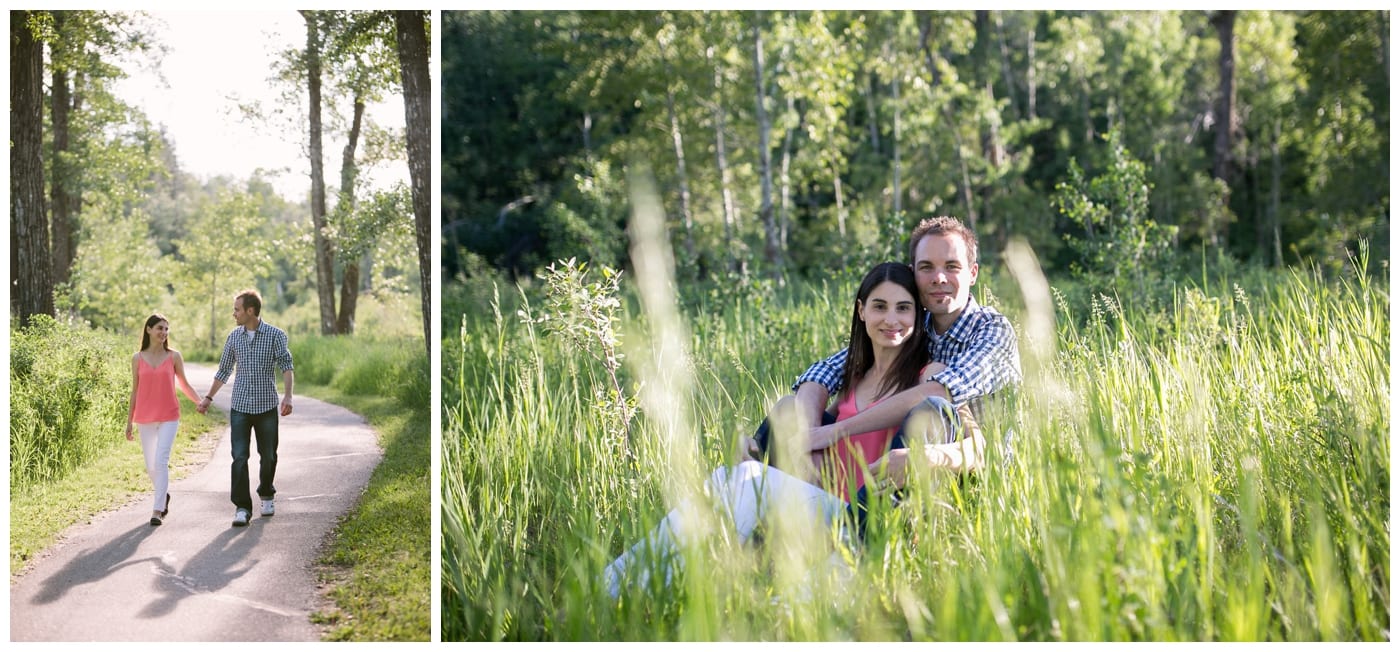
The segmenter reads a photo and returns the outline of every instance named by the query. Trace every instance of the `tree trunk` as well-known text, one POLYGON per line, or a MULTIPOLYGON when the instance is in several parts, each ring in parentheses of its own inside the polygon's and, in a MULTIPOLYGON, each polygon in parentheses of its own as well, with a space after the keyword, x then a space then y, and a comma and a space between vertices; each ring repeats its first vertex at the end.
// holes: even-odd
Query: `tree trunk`
MULTIPOLYGON (((797 128, 790 128, 785 132, 780 170, 781 179, 779 233, 780 247, 785 251, 788 245, 789 217, 791 202, 791 181, 790 174, 793 138, 797 128)), ((795 101, 790 94, 787 98, 788 112, 795 112, 795 101)))
POLYGON ((765 260, 769 265, 770 273, 775 280, 782 279, 782 264, 778 230, 775 222, 772 198, 772 170, 770 136, 771 126, 765 105, 766 95, 764 84, 764 56, 762 36, 760 25, 761 13, 753 25, 755 77, 756 81, 756 117, 759 139, 758 150, 761 181, 761 199, 759 215, 765 234, 765 260))
POLYGON ((1005 84, 1015 120, 1020 120, 1020 111, 1013 71, 1011 65, 1009 51, 1001 13, 999 10, 995 17, 996 34, 1000 52, 1002 77, 1005 84))
POLYGON ((902 190, 901 137, 902 133, 901 112, 901 85, 900 74, 895 74, 892 83, 893 124, 892 150, 893 168, 892 176, 893 204, 893 211, 896 216, 902 213, 902 190))
POLYGON ((1271 148, 1271 182, 1268 212, 1268 220, 1271 238, 1269 249, 1272 253, 1272 264, 1276 267, 1282 267, 1280 201, 1282 169, 1280 151, 1281 129, 1281 118, 1275 118, 1271 148))
POLYGON ((680 194, 680 205, 684 230, 683 245, 687 261, 696 261, 693 214, 683 141, 683 135, 675 105, 675 92, 672 84, 674 73, 665 42, 658 41, 665 71, 666 97, 666 104, 673 148, 676 159, 677 176, 680 194))
POLYGON ((432 279, 431 258, 431 125, 432 117, 428 58, 427 15, 424 10, 395 11, 396 32, 405 106, 407 144, 412 197, 420 273, 420 296, 425 348, 430 355, 433 346, 431 324, 432 279))
POLYGON ((834 164, 830 167, 833 175, 833 188, 837 210, 838 224, 838 233, 844 239, 846 235, 846 227, 847 215, 845 207, 844 194, 840 171, 834 164))
POLYGON ((70 117, 73 107, 69 71, 59 48, 72 46, 62 41, 68 37, 66 26, 70 17, 69 11, 56 11, 53 15, 56 40, 49 45, 51 65, 52 177, 50 187, 52 226, 53 281, 55 285, 65 284, 70 279, 76 244, 76 220, 80 207, 77 186, 79 170, 70 162, 70 117))
MULTIPOLYGON (((1222 10, 1214 13, 1211 20, 1216 29, 1220 44, 1219 68, 1220 84, 1216 107, 1215 123, 1216 132, 1213 168, 1213 176, 1223 182, 1226 188, 1222 203, 1228 207, 1230 200, 1230 186, 1232 179, 1232 153, 1234 134, 1236 128, 1235 107, 1234 54, 1234 27, 1236 12, 1232 10, 1222 10)), ((1223 234, 1212 227, 1210 237, 1213 246, 1224 246, 1223 234)))
POLYGON ((1034 26, 1029 30, 1027 44, 1027 116, 1029 120, 1035 120, 1037 116, 1036 98, 1037 82, 1035 59, 1035 47, 1036 43, 1034 26))
MULTIPOLYGON (((355 208, 355 186, 358 172, 355 157, 365 109, 364 99, 357 92, 354 102, 352 122, 342 157, 341 182, 337 211, 340 221, 351 219, 355 208)), ((341 280, 339 313, 336 320, 336 334, 341 335, 353 334, 360 282, 359 260, 352 256, 346 256, 343 260, 344 267, 341 280)))
POLYGON ((334 335, 336 324, 334 269, 334 247, 328 236, 328 226, 326 212, 326 193, 323 164, 321 108, 321 83, 322 65, 320 49, 320 30, 318 12, 301 10, 307 25, 306 66, 308 77, 309 105, 309 143, 311 170, 311 207, 314 234, 315 260, 321 327, 321 335, 334 335))
POLYGON ((867 119, 871 148, 878 156, 881 152, 879 133, 879 126, 877 116, 877 104, 875 99, 876 91, 876 74, 872 72, 867 72, 862 75, 865 81, 865 88, 864 97, 866 105, 867 119))
POLYGON ((729 268, 733 271, 739 271, 741 263, 734 247, 735 232, 737 229, 734 200, 730 186, 730 171, 728 167, 725 143, 725 119, 722 94, 723 74, 722 65, 715 56, 712 48, 707 51, 707 57, 711 59, 714 69, 714 91, 713 114, 716 144, 716 161, 721 183, 722 206, 724 223, 723 237, 726 254, 729 258, 729 268))
POLYGON ((11 311, 21 325, 28 325, 33 315, 54 315, 53 288, 48 229, 44 203, 44 186, 42 152, 43 51, 29 24, 32 11, 10 11, 10 108, 10 192, 11 214, 10 242, 11 258, 11 311))
POLYGON ((1233 32, 1236 12, 1231 10, 1222 10, 1214 13, 1211 20, 1216 29, 1220 44, 1219 67, 1220 84, 1215 117, 1216 131, 1213 173, 1214 177, 1225 182, 1228 186, 1231 180, 1232 147, 1235 128, 1234 36, 1233 32))

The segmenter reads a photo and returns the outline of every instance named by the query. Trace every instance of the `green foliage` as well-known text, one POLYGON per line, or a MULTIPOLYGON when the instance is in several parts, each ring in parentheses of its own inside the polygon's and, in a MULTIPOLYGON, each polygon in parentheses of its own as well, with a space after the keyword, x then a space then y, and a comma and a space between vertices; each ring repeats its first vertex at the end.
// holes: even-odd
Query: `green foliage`
POLYGON ((1145 178, 1145 166, 1126 151, 1116 131, 1108 135, 1109 157, 1104 169, 1092 179, 1086 179, 1085 173, 1073 159, 1070 165, 1070 180, 1057 185, 1053 201, 1060 214, 1084 230, 1081 237, 1066 236, 1067 241, 1080 253, 1081 261, 1075 268, 1081 273, 1130 279, 1140 292, 1146 279, 1161 272, 1178 227, 1158 225, 1149 215, 1148 206, 1151 189, 1145 178))
MULTIPOLYGON (((443 357, 443 640, 717 640, 1160 641, 1385 640, 1389 619, 1389 298, 1376 278, 1222 267, 1143 303, 1119 302, 1100 285, 1056 290, 1056 347, 1044 366, 1028 367, 1009 457, 998 428, 989 427, 990 467, 973 482, 922 485, 898 511, 877 513, 873 537, 864 550, 828 559, 825 536, 791 545, 818 553, 796 588, 783 577, 774 545, 741 546, 717 534, 687 553, 686 569, 669 587, 656 582, 610 601, 599 584, 604 565, 652 529, 670 507, 663 498, 673 477, 656 423, 642 415, 634 427, 637 464, 618 454, 591 400, 605 379, 574 373, 590 359, 579 347, 477 304, 449 305, 443 357), (827 564, 850 568, 849 580, 826 583, 827 564)), ((673 406, 690 414, 701 473, 732 461, 733 446, 808 362, 832 352, 842 332, 850 283, 709 293, 701 288, 683 290, 696 386, 673 406)), ((1019 325, 1024 319, 1016 302, 997 301, 1019 325)))
POLYGON ((1207 11, 681 11, 624 12, 456 12, 445 17, 444 79, 443 185, 445 264, 449 277, 461 273, 457 254, 467 251, 515 278, 528 277, 554 260, 570 257, 623 266, 618 205, 578 191, 585 178, 607 187, 605 170, 643 164, 656 175, 683 279, 701 281, 725 268, 769 274, 756 259, 767 234, 759 213, 763 153, 759 151, 759 101, 769 121, 774 211, 784 273, 812 276, 879 251, 886 215, 952 214, 973 221, 987 252, 999 251, 1012 237, 1026 237, 1051 271, 1068 271, 1082 255, 1063 236, 1081 236, 1082 225, 1053 218, 1055 188, 1072 177, 1071 160, 1090 174, 1111 166, 1115 154, 1101 142, 1104 134, 1117 133, 1152 190, 1144 216, 1160 226, 1179 228, 1168 249, 1192 258, 1201 249, 1276 265, 1318 260, 1337 272, 1365 239, 1382 260, 1388 252, 1388 185, 1369 182, 1388 175, 1388 90, 1383 38, 1389 24, 1386 12, 1241 11, 1235 28, 1236 137, 1229 185, 1211 177, 1221 47, 1207 11), (764 43, 764 71, 755 70, 754 37, 764 43), (722 172, 716 154, 722 135, 727 162, 722 172))
POLYGON ((29 327, 10 329, 10 481, 12 488, 56 481, 101 455, 121 440, 131 392, 131 358, 125 352, 134 353, 140 343, 83 327, 60 323, 47 316, 38 316, 29 327))
POLYGON ((108 203, 98 203, 88 207, 85 218, 84 236, 79 245, 70 283, 60 291, 57 304, 63 312, 76 315, 95 327, 125 332, 139 332, 138 325, 154 311, 166 311, 175 306, 167 281, 179 268, 172 261, 161 256, 158 248, 148 235, 146 216, 139 211, 127 215, 108 203))
POLYGON ((546 334, 563 339, 573 348, 584 351, 601 363, 611 385, 607 393, 598 397, 597 404, 609 423, 610 438, 622 444, 630 440, 629 426, 636 411, 635 398, 624 389, 620 374, 623 356, 620 350, 619 315, 621 304, 618 295, 621 273, 605 265, 599 267, 600 280, 592 280, 586 263, 581 264, 570 259, 552 264, 542 276, 546 291, 545 311, 530 322, 541 326, 546 334))
POLYGON ((292 342, 297 381, 330 387, 346 395, 391 398, 407 406, 426 409, 430 392, 422 344, 407 337, 351 337, 303 336, 292 342))

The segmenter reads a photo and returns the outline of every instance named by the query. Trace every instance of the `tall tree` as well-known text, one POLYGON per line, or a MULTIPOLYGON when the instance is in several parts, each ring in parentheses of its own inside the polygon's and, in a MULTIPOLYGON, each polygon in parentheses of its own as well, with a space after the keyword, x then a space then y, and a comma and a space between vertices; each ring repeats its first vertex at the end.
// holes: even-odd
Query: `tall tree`
POLYGON ((724 90, 725 67, 723 54, 717 46, 710 46, 706 51, 706 58, 713 68, 712 126, 714 131, 716 166, 720 182, 724 231, 724 248, 729 258, 729 268, 734 271, 739 271, 747 262, 735 254, 739 228, 733 190, 732 176, 726 143, 726 105, 724 101, 724 90))
POLYGON ((336 323, 334 270, 335 250, 329 232, 323 158, 322 129, 322 52, 324 44, 323 20, 319 11, 301 10, 307 29, 307 37, 303 63, 307 74, 309 139, 309 149, 311 168, 311 208, 315 249, 315 261, 321 329, 323 335, 334 334, 336 323))
POLYGON ((677 38, 678 27, 672 20, 669 12, 663 12, 658 18, 662 23, 656 37, 664 72, 663 78, 665 85, 665 101, 667 112, 667 122, 670 132, 672 147, 674 151, 683 233, 684 260, 692 262, 696 260, 694 213, 691 203, 691 192, 684 145, 684 135, 676 105, 676 88, 678 84, 673 59, 671 43, 677 38))
POLYGON ((778 230, 774 218, 774 210, 772 198, 772 165, 770 139, 771 125, 765 105, 767 101, 765 77, 764 47, 762 33, 763 14, 759 12, 755 17, 752 29, 754 48, 754 61, 756 88, 755 100, 759 142, 758 148, 761 194, 759 217, 764 230, 765 258, 774 279, 782 279, 782 262, 778 230))
POLYGON ((395 11, 395 22, 404 100, 412 199, 420 275, 422 315, 425 345, 431 353, 432 342, 430 325, 431 317, 431 202, 430 198, 431 134, 432 112, 431 108, 427 16, 425 10, 405 11, 395 11))
POLYGON ((61 285, 69 281, 76 243, 76 223, 81 197, 78 187, 78 170, 71 156, 70 131, 70 113, 80 110, 80 94, 71 92, 70 52, 73 48, 73 24, 82 19, 67 11, 57 11, 53 13, 55 39, 50 40, 51 84, 50 109, 52 129, 52 176, 50 185, 53 267, 54 285, 61 285))
POLYGON ((42 90, 43 48, 35 33, 45 12, 10 11, 10 108, 10 188, 11 222, 10 237, 12 290, 11 309, 22 325, 27 325, 35 315, 54 315, 54 305, 47 215, 45 211, 42 148, 42 90))
POLYGON ((340 188, 330 222, 336 235, 335 246, 337 256, 341 261, 340 297, 335 332, 339 334, 353 334, 359 295, 362 285, 362 263, 371 263, 373 232, 362 228, 357 222, 371 220, 357 211, 359 171, 358 148, 366 126, 365 114, 367 103, 381 99, 384 91, 398 84, 397 49, 393 46, 395 28, 392 13, 380 11, 338 11, 322 14, 329 50, 322 54, 323 70, 331 73, 332 83, 339 91, 336 95, 351 102, 351 118, 342 155, 340 188))
POLYGON ((1238 122, 1236 118, 1235 47, 1235 33, 1236 10, 1219 10, 1212 15, 1211 22, 1216 30, 1220 45, 1219 62, 1219 88, 1215 116, 1215 136, 1214 157, 1212 170, 1213 176, 1224 184, 1227 190, 1225 201, 1228 205, 1228 190, 1232 180, 1233 144, 1238 122))

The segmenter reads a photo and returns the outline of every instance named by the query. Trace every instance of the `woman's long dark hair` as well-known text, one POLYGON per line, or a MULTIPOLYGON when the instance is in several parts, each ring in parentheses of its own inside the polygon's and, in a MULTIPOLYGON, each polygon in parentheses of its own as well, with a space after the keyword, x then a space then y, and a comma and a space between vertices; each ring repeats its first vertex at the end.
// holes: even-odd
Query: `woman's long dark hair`
MULTIPOLYGON (((150 337, 148 329, 162 321, 169 322, 167 318, 158 313, 154 313, 146 320, 145 325, 142 330, 142 339, 140 351, 146 350, 150 343, 150 337)), ((169 336, 163 343, 164 350, 169 351, 169 336)))
POLYGON ((887 262, 877 265, 864 277, 854 302, 843 386, 849 391, 874 365, 873 344, 860 316, 860 308, 876 287, 885 282, 893 282, 908 291, 915 304, 915 315, 913 331, 900 350, 886 377, 879 387, 879 397, 917 385, 920 371, 927 363, 927 344, 922 306, 914 273, 908 264, 887 262))

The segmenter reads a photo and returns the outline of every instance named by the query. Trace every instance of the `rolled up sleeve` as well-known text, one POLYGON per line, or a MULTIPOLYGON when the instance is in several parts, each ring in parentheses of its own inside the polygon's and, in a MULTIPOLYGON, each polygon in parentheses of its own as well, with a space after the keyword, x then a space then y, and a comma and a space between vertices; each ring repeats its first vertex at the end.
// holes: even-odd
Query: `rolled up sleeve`
POLYGON ((830 395, 835 395, 842 387, 848 350, 843 349, 837 353, 812 365, 796 379, 791 389, 795 392, 803 383, 814 382, 824 386, 830 395))

